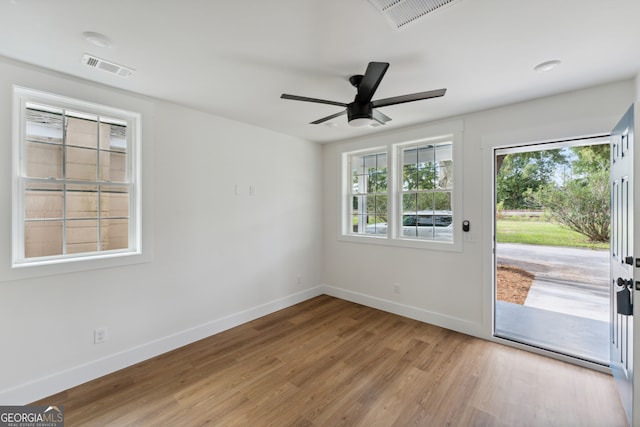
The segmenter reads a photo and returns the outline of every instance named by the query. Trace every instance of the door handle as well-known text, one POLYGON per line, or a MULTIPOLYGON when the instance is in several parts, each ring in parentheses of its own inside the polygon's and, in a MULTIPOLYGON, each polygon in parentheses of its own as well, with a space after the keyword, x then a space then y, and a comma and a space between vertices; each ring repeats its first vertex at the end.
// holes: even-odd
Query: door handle
POLYGON ((616 282, 617 286, 624 287, 632 287, 633 285, 633 281, 632 279, 628 280, 626 280, 621 277, 619 277, 616 282))
POLYGON ((617 285, 623 289, 615 292, 617 314, 624 315, 628 316, 633 314, 632 292, 633 280, 626 280, 619 276, 616 281, 617 285))

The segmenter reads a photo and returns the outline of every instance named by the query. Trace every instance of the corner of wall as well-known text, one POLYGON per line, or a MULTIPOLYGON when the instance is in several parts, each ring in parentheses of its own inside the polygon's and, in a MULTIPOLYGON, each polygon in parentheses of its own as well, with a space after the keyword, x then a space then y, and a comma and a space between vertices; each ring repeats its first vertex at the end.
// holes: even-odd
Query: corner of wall
POLYGON ((441 327, 447 329, 484 339, 489 339, 482 329, 482 325, 472 321, 468 321, 444 314, 382 298, 326 284, 321 285, 323 293, 330 296, 359 304, 404 317, 441 327))

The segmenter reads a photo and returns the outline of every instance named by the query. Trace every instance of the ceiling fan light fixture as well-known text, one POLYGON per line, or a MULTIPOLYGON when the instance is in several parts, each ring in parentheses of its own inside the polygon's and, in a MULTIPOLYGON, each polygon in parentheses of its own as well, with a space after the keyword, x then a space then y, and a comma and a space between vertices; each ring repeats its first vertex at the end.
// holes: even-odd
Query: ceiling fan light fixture
POLYGON ((358 118, 352 119, 348 122, 350 127, 364 127, 371 126, 374 122, 374 120, 370 118, 362 117, 364 118, 358 118))
POLYGON ((347 105, 347 110, 348 122, 349 126, 354 127, 363 127, 371 125, 374 121, 373 116, 373 107, 371 102, 360 104, 355 101, 347 105))

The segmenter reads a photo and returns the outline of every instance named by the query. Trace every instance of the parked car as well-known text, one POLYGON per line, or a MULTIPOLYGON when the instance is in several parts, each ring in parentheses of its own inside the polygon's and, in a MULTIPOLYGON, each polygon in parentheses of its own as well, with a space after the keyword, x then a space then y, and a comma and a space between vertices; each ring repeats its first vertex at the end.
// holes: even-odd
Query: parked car
MULTIPOLYGON (((452 236, 452 215, 451 211, 419 211, 417 212, 409 212, 403 213, 403 224, 401 233, 401 237, 418 238, 428 238, 438 240, 451 240, 452 236)), ((366 234, 387 234, 388 223, 375 223, 366 226, 366 234)))

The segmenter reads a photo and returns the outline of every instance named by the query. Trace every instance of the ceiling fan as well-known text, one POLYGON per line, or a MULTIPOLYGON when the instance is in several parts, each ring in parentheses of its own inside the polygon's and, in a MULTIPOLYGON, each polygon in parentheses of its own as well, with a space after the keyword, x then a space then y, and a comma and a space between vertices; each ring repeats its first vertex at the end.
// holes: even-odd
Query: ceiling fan
POLYGON ((326 122, 342 115, 347 114, 349 126, 360 127, 376 123, 383 125, 392 119, 380 112, 376 108, 444 96, 446 89, 433 90, 371 101, 374 94, 386 72, 389 67, 389 63, 379 62, 370 62, 364 75, 354 75, 349 78, 350 83, 358 90, 353 102, 345 103, 320 99, 287 94, 282 94, 280 98, 285 99, 319 103, 345 107, 343 111, 314 121, 309 124, 320 124, 326 122))

